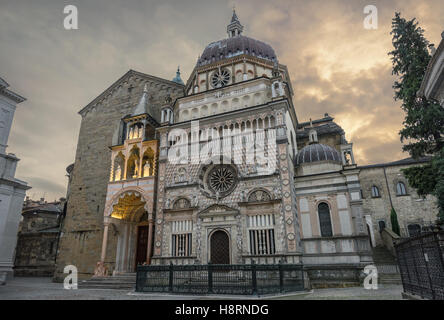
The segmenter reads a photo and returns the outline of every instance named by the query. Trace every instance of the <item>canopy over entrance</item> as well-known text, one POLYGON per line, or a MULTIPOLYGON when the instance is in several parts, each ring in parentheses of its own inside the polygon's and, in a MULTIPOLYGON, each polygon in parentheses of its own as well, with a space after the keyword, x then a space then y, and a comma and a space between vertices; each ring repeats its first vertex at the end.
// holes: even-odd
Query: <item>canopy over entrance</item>
POLYGON ((139 191, 128 190, 119 195, 114 201, 112 206, 110 215, 105 217, 104 224, 104 233, 103 237, 101 261, 99 263, 103 270, 96 275, 104 275, 103 269, 106 265, 110 267, 114 265, 113 270, 113 274, 120 273, 134 272, 137 266, 141 264, 150 264, 152 249, 153 222, 148 217, 148 213, 145 208, 147 203, 139 191), (106 261, 108 238, 108 229, 110 224, 114 225, 116 230, 117 242, 115 257, 115 261, 106 261))

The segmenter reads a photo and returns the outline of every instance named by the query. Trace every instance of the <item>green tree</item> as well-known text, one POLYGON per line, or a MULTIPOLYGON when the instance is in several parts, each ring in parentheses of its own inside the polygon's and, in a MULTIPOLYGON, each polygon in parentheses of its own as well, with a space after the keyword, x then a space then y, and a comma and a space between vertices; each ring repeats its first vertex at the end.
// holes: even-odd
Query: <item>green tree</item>
POLYGON ((400 236, 400 229, 397 217, 397 214, 394 208, 392 206, 390 217, 392 227, 392 231, 398 235, 400 236))
POLYGON ((444 174, 443 160, 444 150, 444 109, 437 102, 416 96, 431 58, 428 49, 431 46, 423 34, 424 30, 418 26, 416 19, 408 20, 401 17, 400 13, 396 13, 392 21, 392 29, 391 33, 394 50, 389 52, 393 67, 392 74, 398 76, 393 86, 395 93, 394 99, 403 101, 401 107, 406 114, 403 124, 404 126, 400 132, 401 142, 408 142, 403 146, 403 150, 408 152, 415 159, 428 155, 434 156, 431 163, 424 166, 410 168, 403 171, 410 184, 418 190, 418 194, 422 195, 433 194, 438 198, 438 204, 440 211, 439 216, 444 222, 444 174))

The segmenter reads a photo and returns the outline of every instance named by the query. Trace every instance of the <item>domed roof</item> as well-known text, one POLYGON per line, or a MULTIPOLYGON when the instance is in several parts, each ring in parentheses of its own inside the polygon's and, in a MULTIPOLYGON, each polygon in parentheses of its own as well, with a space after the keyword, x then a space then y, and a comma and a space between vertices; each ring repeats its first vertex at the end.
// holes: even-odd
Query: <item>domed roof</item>
POLYGON ((219 41, 213 42, 207 45, 199 59, 198 58, 197 66, 201 66, 242 54, 246 54, 275 62, 276 60, 276 55, 272 47, 264 42, 241 35, 243 28, 234 9, 233 10, 233 14, 229 25, 227 26, 228 38, 219 41))
POLYGON ((341 163, 341 158, 339 152, 335 149, 329 146, 317 143, 311 144, 301 149, 299 152, 297 159, 298 164, 306 163, 310 163, 322 161, 333 161, 341 163))
POLYGON ((269 45, 261 41, 241 35, 236 36, 211 43, 206 47, 196 65, 200 66, 242 54, 248 54, 257 57, 272 61, 276 61, 276 55, 274 49, 269 45))

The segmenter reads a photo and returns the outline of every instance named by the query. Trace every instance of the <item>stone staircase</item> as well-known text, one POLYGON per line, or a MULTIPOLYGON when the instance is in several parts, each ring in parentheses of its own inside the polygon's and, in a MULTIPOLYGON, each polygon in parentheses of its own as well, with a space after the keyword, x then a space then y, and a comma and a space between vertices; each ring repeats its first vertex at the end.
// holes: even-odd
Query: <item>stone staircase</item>
POLYGON ((395 257, 393 256, 387 248, 383 246, 373 248, 373 259, 376 266, 378 270, 378 282, 381 284, 395 284, 402 285, 401 278, 399 271, 398 264, 395 257))
POLYGON ((136 283, 136 273, 123 273, 125 274, 120 274, 112 276, 106 277, 92 277, 91 279, 82 281, 78 284, 79 289, 111 289, 130 290, 134 290, 136 283))
POLYGON ((400 274, 399 273, 397 274, 379 274, 378 282, 381 284, 392 284, 401 285, 402 283, 400 274))

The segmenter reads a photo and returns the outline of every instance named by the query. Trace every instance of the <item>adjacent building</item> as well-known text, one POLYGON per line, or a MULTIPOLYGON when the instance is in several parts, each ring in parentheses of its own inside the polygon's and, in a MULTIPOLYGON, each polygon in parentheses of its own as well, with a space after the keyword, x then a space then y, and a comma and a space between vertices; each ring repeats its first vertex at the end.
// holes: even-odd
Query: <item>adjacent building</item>
POLYGON ((27 197, 23 207, 22 218, 19 229, 15 256, 14 271, 14 276, 43 276, 50 277, 54 274, 56 255, 60 230, 60 225, 65 202, 63 198, 58 201, 48 203, 43 198, 38 201, 32 201, 27 197))
POLYGON ((363 201, 364 213, 369 230, 373 247, 383 245, 381 237, 381 232, 386 228, 392 229, 390 218, 391 207, 395 209, 400 227, 400 236, 404 238, 414 236, 435 223, 437 218, 438 211, 436 198, 432 195, 420 196, 416 193, 415 189, 410 186, 401 170, 413 166, 420 166, 425 164, 431 160, 426 157, 417 160, 410 158, 388 163, 377 164, 359 167, 363 201))
POLYGON ((432 57, 427 68, 421 87, 418 93, 418 96, 424 96, 428 99, 432 99, 438 101, 439 104, 444 107, 444 31, 441 35, 442 39, 437 49, 433 49, 432 53, 432 57))
POLYGON ((7 144, 17 104, 25 101, 25 98, 14 92, 10 88, 9 84, 0 77, 0 245, 0 284, 4 284, 9 277, 13 275, 13 270, 14 252, 17 240, 17 233, 24 199, 26 191, 31 188, 25 182, 15 178, 16 167, 19 160, 13 153, 6 153, 7 144))

